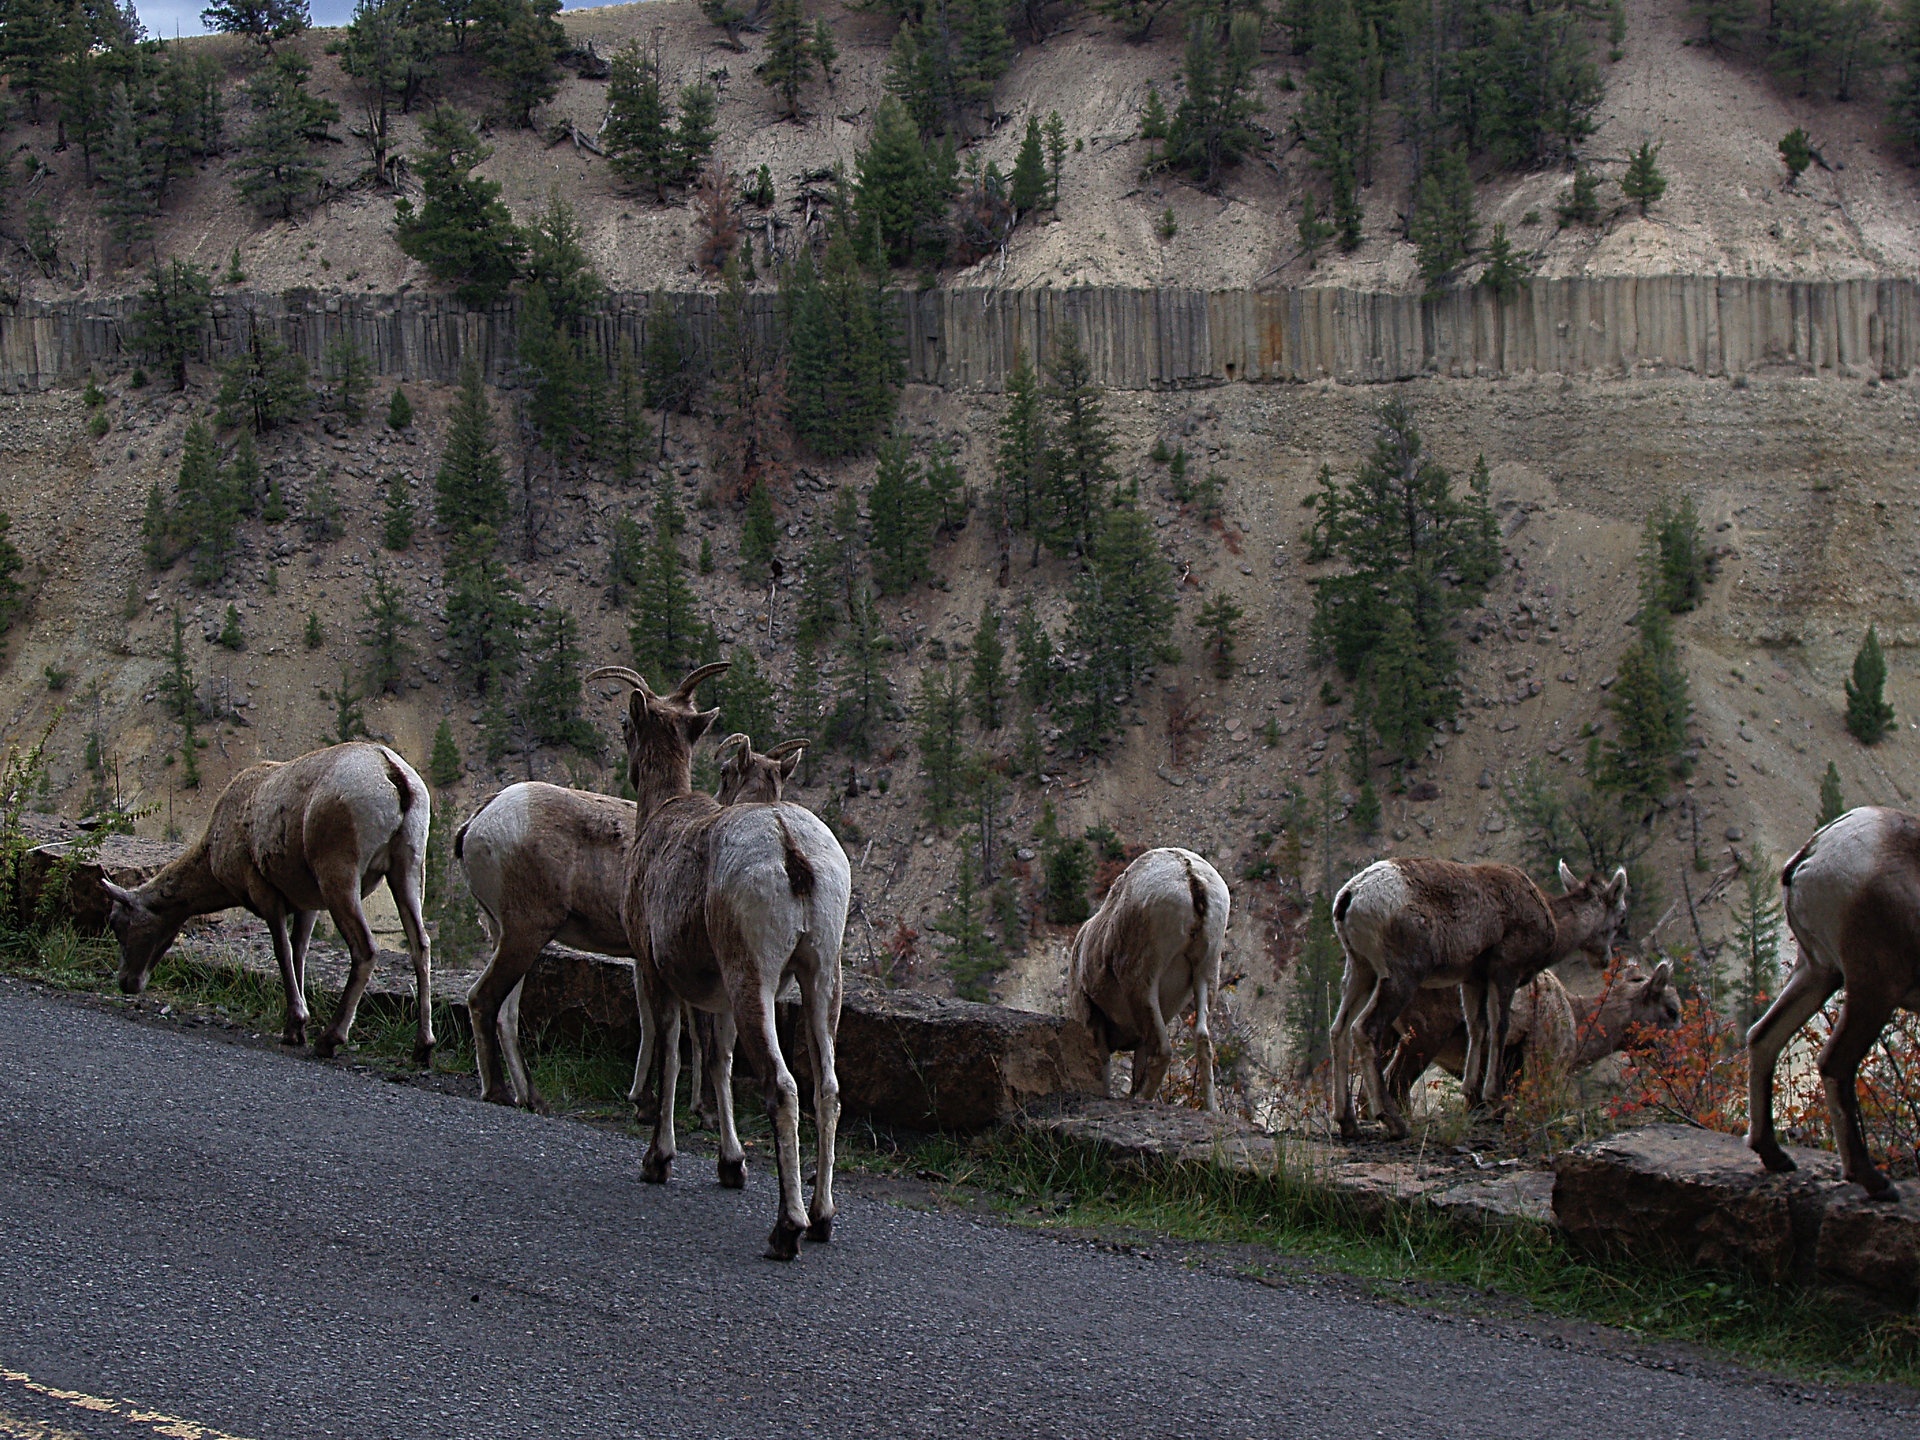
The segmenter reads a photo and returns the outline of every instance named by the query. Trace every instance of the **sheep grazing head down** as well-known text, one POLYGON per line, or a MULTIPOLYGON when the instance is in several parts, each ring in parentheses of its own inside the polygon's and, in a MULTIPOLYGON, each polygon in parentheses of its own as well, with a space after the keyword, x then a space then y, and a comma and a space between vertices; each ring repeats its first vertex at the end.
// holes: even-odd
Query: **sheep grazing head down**
POLYGON ((1577 947, 1604 969, 1618 934, 1625 922, 1629 903, 1628 878, 1624 867, 1618 868, 1610 880, 1602 882, 1597 872, 1582 883, 1563 860, 1558 866, 1563 895, 1552 907, 1564 934, 1568 933, 1569 923, 1577 947))
POLYGON ((124 994, 135 995, 143 992, 159 959, 170 946, 179 928, 178 924, 170 924, 151 909, 138 892, 104 880, 102 884, 110 900, 108 923, 118 943, 120 959, 117 981, 124 994))
POLYGON ((715 662, 695 668, 668 696, 657 695, 638 672, 623 666, 601 666, 587 673, 586 680, 614 679, 632 687, 622 725, 623 742, 628 757, 627 780, 636 793, 641 793, 643 779, 658 777, 677 783, 679 794, 691 788, 692 749, 719 716, 718 708, 701 712, 693 702, 693 692, 703 680, 730 670, 730 662, 715 662))

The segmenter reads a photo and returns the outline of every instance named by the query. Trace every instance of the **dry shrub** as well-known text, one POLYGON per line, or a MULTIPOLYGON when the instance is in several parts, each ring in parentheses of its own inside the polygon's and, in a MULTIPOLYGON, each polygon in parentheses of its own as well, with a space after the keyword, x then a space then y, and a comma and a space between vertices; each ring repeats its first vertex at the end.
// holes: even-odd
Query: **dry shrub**
MULTIPOLYGON (((1920 1016, 1897 1011, 1860 1067, 1857 1089, 1870 1150, 1894 1175, 1920 1175, 1920 1016)), ((1834 1148, 1816 1059, 1831 1033, 1840 1008, 1836 1002, 1816 1015, 1782 1058, 1777 1084, 1776 1119, 1789 1141, 1834 1148)))
POLYGON ((734 177, 723 161, 715 159, 701 169, 694 196, 693 205, 700 234, 695 258, 702 271, 710 276, 718 276, 739 243, 740 227, 737 212, 737 187, 734 177))
POLYGON ((1608 1109, 1615 1120, 1664 1119, 1732 1133, 1744 1133, 1747 1068, 1743 1038, 1734 1022, 1719 1014, 1700 996, 1684 999, 1678 1028, 1641 1035, 1637 1047, 1623 1055, 1621 1093, 1613 1099, 1608 1109))
POLYGON ((1181 767, 1187 763, 1191 751, 1198 742, 1195 733, 1202 718, 1198 697, 1189 697, 1184 684, 1177 684, 1168 696, 1167 705, 1166 731, 1170 745, 1171 759, 1174 766, 1181 767))

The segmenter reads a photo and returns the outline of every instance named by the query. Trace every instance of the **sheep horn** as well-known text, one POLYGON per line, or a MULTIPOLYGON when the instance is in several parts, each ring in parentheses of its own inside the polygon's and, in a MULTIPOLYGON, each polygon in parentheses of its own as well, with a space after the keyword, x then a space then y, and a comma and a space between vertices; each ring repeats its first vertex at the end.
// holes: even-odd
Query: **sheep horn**
POLYGON ((584 680, 589 683, 601 679, 611 679, 626 684, 650 698, 656 698, 645 680, 637 671, 625 666, 607 665, 594 668, 585 675, 584 680))
POLYGON ((735 732, 728 735, 719 742, 715 750, 715 760, 723 769, 732 762, 731 752, 737 748, 751 753, 751 741, 749 736, 742 732, 735 732))
POLYGON ((683 680, 670 698, 683 701, 691 699, 695 689, 702 681, 715 675, 722 674, 731 669, 731 662, 724 661, 705 664, 697 668, 683 680))
POLYGON ((772 759, 781 759, 804 750, 810 745, 811 741, 803 737, 785 741, 778 744, 765 753, 765 758, 772 759))

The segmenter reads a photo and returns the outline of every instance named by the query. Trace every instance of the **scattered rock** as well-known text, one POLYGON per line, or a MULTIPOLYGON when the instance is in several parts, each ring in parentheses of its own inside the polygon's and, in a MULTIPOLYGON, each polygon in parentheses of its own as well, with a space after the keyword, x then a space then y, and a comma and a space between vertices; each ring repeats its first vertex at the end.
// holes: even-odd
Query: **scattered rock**
POLYGON ((1187 783, 1187 777, 1170 770, 1165 764, 1156 767, 1155 773, 1168 784, 1177 788, 1184 788, 1187 783))

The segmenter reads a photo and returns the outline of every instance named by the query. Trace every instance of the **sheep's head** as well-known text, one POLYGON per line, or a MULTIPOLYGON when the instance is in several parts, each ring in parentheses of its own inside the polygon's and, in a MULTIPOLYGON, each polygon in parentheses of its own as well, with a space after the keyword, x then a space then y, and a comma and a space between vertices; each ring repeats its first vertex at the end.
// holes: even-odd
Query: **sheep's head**
POLYGON ((110 901, 108 924, 118 942, 120 961, 117 981, 124 994, 139 994, 144 990, 159 959, 169 947, 178 931, 178 924, 170 924, 149 907, 138 891, 125 888, 103 879, 101 883, 110 901))
POLYGON ((1556 907, 1563 925, 1570 923, 1580 939, 1576 947, 1602 966, 1606 964, 1619 931, 1625 923, 1628 904, 1628 878, 1624 867, 1617 868, 1611 880, 1603 883, 1596 872, 1582 883, 1562 859, 1558 868, 1563 891, 1562 904, 1556 907))
POLYGON ((744 802, 773 802, 782 799, 784 783, 792 774, 809 742, 803 738, 783 742, 764 754, 752 750, 750 737, 737 731, 722 740, 716 750, 720 781, 716 797, 722 805, 744 802))
POLYGON ((1650 975, 1642 975, 1637 970, 1629 972, 1623 979, 1628 1009, 1628 1024, 1668 1030, 1678 1028, 1681 1018, 1681 1005, 1679 992, 1672 982, 1673 968, 1671 961, 1661 960, 1650 975))
POLYGON ((615 679, 632 687, 621 731, 628 759, 627 779, 636 794, 682 794, 690 792, 693 748, 719 715, 718 709, 702 711, 692 702, 695 689, 703 680, 731 669, 728 661, 699 666, 666 696, 656 695, 636 671, 622 666, 601 666, 587 673, 586 680, 615 679))

